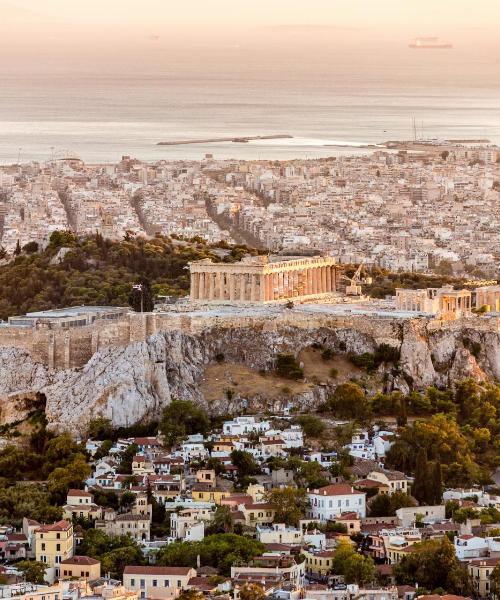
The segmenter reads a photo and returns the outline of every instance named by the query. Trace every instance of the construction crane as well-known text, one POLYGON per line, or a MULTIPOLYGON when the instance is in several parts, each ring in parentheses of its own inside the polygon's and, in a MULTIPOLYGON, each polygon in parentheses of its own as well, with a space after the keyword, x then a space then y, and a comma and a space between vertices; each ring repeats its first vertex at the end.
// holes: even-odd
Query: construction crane
POLYGON ((371 277, 366 277, 362 280, 360 276, 366 260, 362 259, 364 260, 360 263, 353 276, 350 278, 344 275, 341 276, 341 278, 349 283, 346 287, 346 295, 353 296, 362 296, 362 290, 361 283, 371 283, 371 277))

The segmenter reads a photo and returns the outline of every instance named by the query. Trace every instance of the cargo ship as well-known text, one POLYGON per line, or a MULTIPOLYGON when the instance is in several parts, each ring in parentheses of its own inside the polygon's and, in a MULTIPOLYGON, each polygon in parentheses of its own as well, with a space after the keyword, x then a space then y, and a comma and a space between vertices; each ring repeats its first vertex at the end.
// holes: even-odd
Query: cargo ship
POLYGON ((452 43, 442 41, 437 37, 418 37, 420 38, 415 38, 413 42, 409 44, 409 47, 413 49, 452 49, 453 47, 452 43))

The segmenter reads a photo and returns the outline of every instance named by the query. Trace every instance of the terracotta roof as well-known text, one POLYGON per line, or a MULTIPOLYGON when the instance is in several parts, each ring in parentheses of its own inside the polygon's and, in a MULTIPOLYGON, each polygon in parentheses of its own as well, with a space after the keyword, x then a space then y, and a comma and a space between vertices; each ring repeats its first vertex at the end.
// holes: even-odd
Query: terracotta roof
POLYGON ((336 522, 337 521, 348 520, 359 520, 359 516, 355 511, 351 511, 349 512, 344 512, 340 514, 342 515, 335 517, 336 522))
POLYGON ((87 497, 91 497, 93 495, 87 491, 83 490, 75 489, 70 489, 67 494, 67 496, 87 497))
POLYGON ((482 558, 479 558, 468 561, 468 564, 471 564, 475 566, 484 566, 493 567, 500 563, 500 557, 486 557, 482 558))
POLYGON ((10 542, 20 542, 27 543, 28 540, 24 534, 10 533, 12 534, 7 534, 7 540, 10 542))
POLYGON ((96 565, 101 562, 93 558, 86 556, 82 556, 76 555, 71 558, 66 559, 62 561, 61 560, 61 564, 66 565, 96 565))
POLYGON ((319 488, 318 490, 313 490, 309 493, 326 496, 349 495, 361 495, 362 493, 354 490, 351 485, 345 484, 332 484, 327 486, 319 488))
POLYGON ((61 520, 52 524, 42 525, 35 531, 39 532, 43 532, 41 533, 56 531, 67 531, 73 526, 69 522, 65 520, 61 520))
POLYGON ((124 570, 124 574, 131 575, 142 575, 140 574, 149 575, 172 575, 187 576, 192 569, 191 567, 174 567, 152 566, 126 566, 124 570))

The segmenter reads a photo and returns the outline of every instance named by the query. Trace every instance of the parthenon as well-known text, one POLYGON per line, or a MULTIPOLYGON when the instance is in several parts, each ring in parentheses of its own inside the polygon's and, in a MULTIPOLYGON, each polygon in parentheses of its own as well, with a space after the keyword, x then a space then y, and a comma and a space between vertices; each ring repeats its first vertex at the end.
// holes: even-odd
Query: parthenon
POLYGON ((330 294, 336 291, 340 267, 332 257, 321 256, 271 262, 267 256, 248 257, 237 263, 214 263, 210 258, 190 263, 191 284, 190 301, 221 303, 264 303, 290 299, 302 299, 330 294))

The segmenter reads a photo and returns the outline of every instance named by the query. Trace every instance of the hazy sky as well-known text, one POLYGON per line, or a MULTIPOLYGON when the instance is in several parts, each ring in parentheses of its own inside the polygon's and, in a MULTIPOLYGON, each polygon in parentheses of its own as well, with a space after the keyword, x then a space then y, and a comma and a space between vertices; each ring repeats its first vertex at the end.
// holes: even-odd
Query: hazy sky
POLYGON ((479 27, 491 30, 500 27, 500 2, 494 0, 390 0, 120 0, 0 0, 0 14, 3 26, 17 26, 21 23, 32 26, 51 23, 53 27, 64 25, 78 28, 122 26, 131 31, 147 28, 153 31, 171 31, 179 28, 189 30, 194 26, 247 29, 251 27, 273 25, 333 25, 383 29, 389 32, 391 28, 400 27, 412 30, 441 28, 447 30, 459 27, 479 27))
POLYGON ((369 0, 0 0, 0 66, 51 60, 95 61, 100 57, 102 61, 155 58, 161 49, 173 48, 187 53, 203 47, 209 50, 243 48, 249 52, 282 52, 317 47, 359 48, 373 42, 397 48, 416 36, 437 35, 455 44, 490 57, 500 58, 500 0, 369 0))

